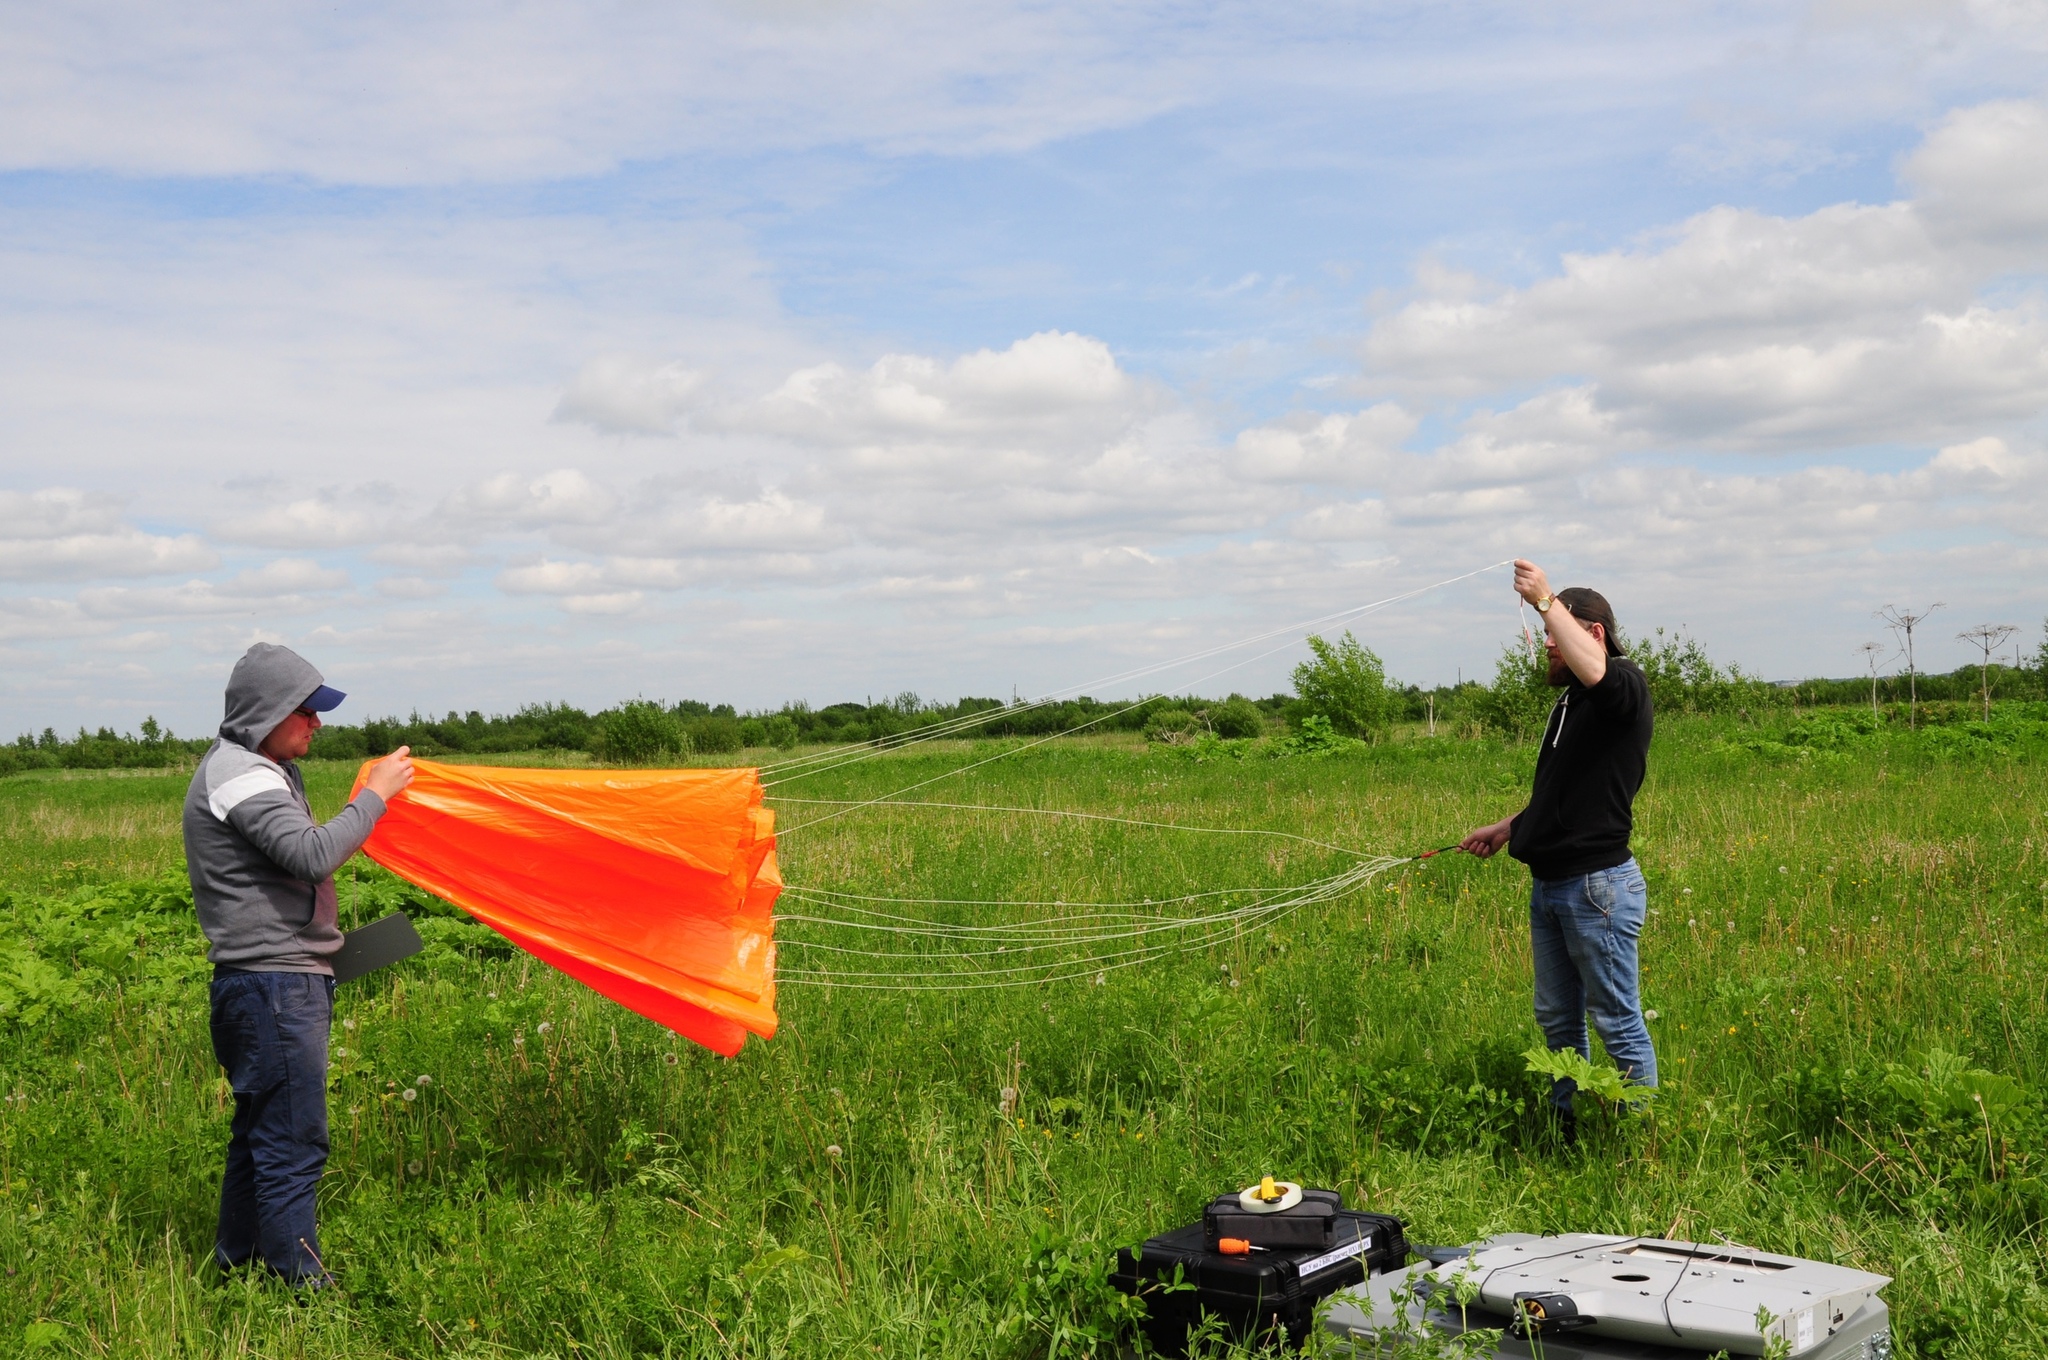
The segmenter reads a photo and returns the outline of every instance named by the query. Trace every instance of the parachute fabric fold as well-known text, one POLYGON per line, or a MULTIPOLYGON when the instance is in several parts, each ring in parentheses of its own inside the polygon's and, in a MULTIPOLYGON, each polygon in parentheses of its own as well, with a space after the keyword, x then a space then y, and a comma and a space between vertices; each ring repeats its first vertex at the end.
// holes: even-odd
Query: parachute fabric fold
POLYGON ((748 1032, 767 1038, 775 1034, 773 908, 782 886, 775 856, 774 813, 762 806, 762 786, 754 769, 630 770, 536 769, 448 765, 418 759, 413 784, 393 801, 363 849, 372 859, 415 885, 456 904, 525 950, 628 1008, 728 1057, 739 1051, 748 1032))

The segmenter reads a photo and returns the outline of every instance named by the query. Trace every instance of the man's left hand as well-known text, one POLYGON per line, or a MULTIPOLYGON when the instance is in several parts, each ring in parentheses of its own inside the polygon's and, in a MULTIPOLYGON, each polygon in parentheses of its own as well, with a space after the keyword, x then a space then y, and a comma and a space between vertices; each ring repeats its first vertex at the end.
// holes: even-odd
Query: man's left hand
POLYGON ((1514 563, 1514 588, 1523 599, 1533 605, 1539 600, 1550 597, 1553 593, 1544 570, 1532 562, 1518 558, 1514 563))

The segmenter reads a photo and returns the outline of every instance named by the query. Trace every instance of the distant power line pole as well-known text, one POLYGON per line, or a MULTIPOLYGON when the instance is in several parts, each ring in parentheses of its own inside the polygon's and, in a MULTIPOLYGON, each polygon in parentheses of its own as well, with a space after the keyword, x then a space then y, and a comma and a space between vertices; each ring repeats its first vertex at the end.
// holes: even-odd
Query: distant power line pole
POLYGON ((1914 629, 1934 612, 1945 605, 1941 602, 1937 602, 1916 613, 1889 604, 1876 615, 1887 622, 1892 629, 1903 636, 1909 682, 1909 729, 1917 728, 1917 678, 1914 647, 1914 629))
POLYGON ((1873 640, 1860 646, 1857 650, 1866 656, 1871 684, 1871 704, 1874 717, 1879 713, 1877 694, 1879 657, 1885 650, 1884 645, 1873 640))
POLYGON ((1990 702, 1988 686, 1988 668, 1990 653, 2019 631, 2016 626, 2000 624, 1982 624, 1957 634, 1958 639, 1968 641, 1979 646, 1982 654, 1980 665, 1980 685, 1982 694, 1984 719, 1988 722, 1990 714, 1990 702))

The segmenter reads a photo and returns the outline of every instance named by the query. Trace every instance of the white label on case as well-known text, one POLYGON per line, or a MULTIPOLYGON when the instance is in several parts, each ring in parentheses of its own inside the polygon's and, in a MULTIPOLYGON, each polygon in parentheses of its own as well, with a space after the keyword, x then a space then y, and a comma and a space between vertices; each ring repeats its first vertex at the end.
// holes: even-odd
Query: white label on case
POLYGON ((1299 1275, 1306 1276, 1345 1259, 1364 1253, 1371 1248, 1372 1240, 1370 1234, 1362 1238, 1298 1264, 1297 1269, 1299 1275))

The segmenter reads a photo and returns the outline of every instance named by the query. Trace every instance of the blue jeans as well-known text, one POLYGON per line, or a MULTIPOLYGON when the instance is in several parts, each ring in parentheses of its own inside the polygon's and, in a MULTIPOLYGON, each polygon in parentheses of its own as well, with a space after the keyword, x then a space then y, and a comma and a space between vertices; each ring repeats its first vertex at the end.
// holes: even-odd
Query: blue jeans
MULTIPOLYGON (((1532 881, 1530 916, 1535 980, 1535 1015, 1551 1051, 1569 1047, 1590 1058, 1586 1021, 1588 1011, 1610 1058, 1631 1082, 1653 1087, 1658 1084, 1656 1058, 1639 1001, 1638 939, 1645 921, 1647 886, 1633 858, 1623 864, 1576 878, 1532 881)), ((1569 1110, 1576 1087, 1572 1081, 1556 1081, 1550 1098, 1556 1107, 1569 1110)))
POLYGON ((330 976, 303 973, 263 972, 218 975, 211 984, 211 1030, 214 1050, 234 1092, 235 1104, 221 1193, 215 1256, 224 1269, 239 1267, 256 1258, 288 1281, 322 1283, 328 1276, 320 1261, 315 1216, 316 1196, 330 1148, 327 1103, 328 1046, 335 984, 330 976))

